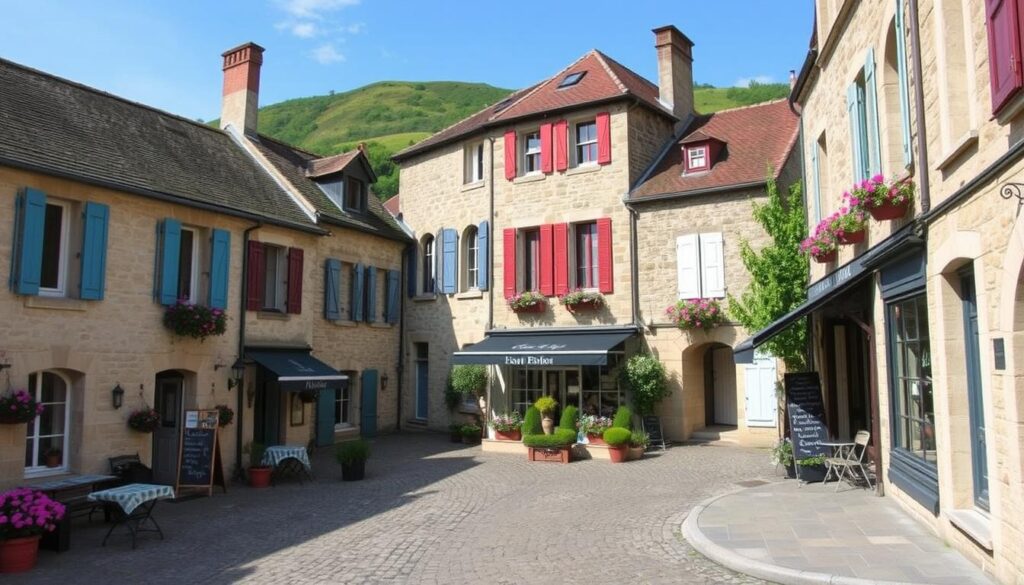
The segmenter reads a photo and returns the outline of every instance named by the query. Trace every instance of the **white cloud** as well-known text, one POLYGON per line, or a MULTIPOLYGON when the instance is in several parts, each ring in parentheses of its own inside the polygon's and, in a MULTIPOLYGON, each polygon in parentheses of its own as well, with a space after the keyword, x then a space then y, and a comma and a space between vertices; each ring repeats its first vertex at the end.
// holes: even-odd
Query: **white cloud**
POLYGON ((319 63, 325 65, 345 61, 345 56, 341 53, 331 44, 325 44, 318 47, 312 51, 312 58, 319 63))
POLYGON ((348 25, 345 27, 345 31, 350 34, 358 34, 364 31, 366 27, 365 23, 359 22, 348 25))
POLYGON ((320 28, 314 22, 296 21, 283 21, 276 24, 275 27, 278 30, 284 30, 289 32, 296 37, 306 39, 315 37, 321 34, 320 28))
POLYGON ((304 19, 318 19, 323 18, 325 14, 339 10, 349 6, 358 4, 360 0, 277 0, 277 4, 284 10, 295 18, 304 19))
POLYGON ((774 79, 768 75, 760 75, 752 77, 738 79, 734 84, 735 87, 749 87, 752 81, 760 84, 769 84, 774 82, 774 79))

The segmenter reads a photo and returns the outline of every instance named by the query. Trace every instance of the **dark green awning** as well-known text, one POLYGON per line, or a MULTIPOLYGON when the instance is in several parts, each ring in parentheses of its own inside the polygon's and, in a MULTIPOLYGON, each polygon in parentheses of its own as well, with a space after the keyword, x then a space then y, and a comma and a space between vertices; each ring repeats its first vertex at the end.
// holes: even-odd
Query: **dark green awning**
POLYGON ((630 328, 600 329, 580 327, 572 329, 562 329, 553 331, 527 330, 491 331, 484 340, 452 355, 451 364, 465 364, 504 365, 530 367, 592 365, 605 365, 608 361, 608 354, 637 332, 630 328))

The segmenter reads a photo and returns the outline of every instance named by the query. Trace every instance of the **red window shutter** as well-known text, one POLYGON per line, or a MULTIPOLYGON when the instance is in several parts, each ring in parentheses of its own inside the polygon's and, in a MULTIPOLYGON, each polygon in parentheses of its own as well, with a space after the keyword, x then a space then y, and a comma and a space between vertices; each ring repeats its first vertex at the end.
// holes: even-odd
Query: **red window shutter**
POLYGON ((540 125, 541 153, 541 171, 545 174, 549 174, 553 171, 552 164, 552 124, 549 123, 540 125))
POLYGON ((504 294, 506 298, 512 297, 517 293, 516 278, 517 271, 516 266, 516 230, 513 228, 505 228, 503 235, 503 266, 504 294))
POLYGON ((262 309, 262 304, 263 282, 265 278, 264 251, 263 243, 256 241, 249 241, 247 253, 247 275, 246 310, 257 311, 262 309))
POLYGON ((611 218, 602 218, 597 220, 598 244, 598 263, 599 281, 598 285, 601 293, 610 293, 614 292, 613 279, 613 252, 612 243, 611 218))
POLYGON ((565 171, 568 166, 568 127, 566 119, 555 123, 553 127, 554 157, 554 166, 556 171, 565 171))
POLYGON ((560 223, 553 226, 554 252, 554 293, 557 295, 563 295, 569 293, 568 280, 568 227, 566 223, 560 223))
POLYGON ((611 164, 611 146, 610 123, 610 116, 608 112, 603 112, 596 115, 598 151, 598 158, 597 162, 602 165, 611 164))
POLYGON ((512 180, 517 176, 516 162, 517 158, 516 145, 516 134, 514 130, 508 130, 504 135, 504 163, 505 179, 512 180))
POLYGON ((546 224, 539 227, 540 250, 539 253, 539 284, 540 292, 546 296, 551 296, 554 294, 553 271, 553 261, 554 257, 553 246, 553 228, 552 224, 546 224))
POLYGON ((989 54, 991 97, 993 112, 997 111, 1022 87, 1021 40, 1021 32, 1019 26, 1017 0, 986 0, 986 19, 989 54))
POLYGON ((302 305, 303 257, 303 250, 299 248, 289 248, 288 255, 288 274, 287 297, 286 312, 293 314, 300 314, 302 305))

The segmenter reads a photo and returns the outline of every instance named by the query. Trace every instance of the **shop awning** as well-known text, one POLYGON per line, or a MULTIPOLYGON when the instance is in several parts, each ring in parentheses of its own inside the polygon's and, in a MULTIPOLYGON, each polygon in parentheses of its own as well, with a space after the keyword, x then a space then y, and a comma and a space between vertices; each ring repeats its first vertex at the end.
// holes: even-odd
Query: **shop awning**
POLYGON ((246 350, 245 354, 247 358, 258 363, 266 369, 275 374, 282 391, 315 391, 330 388, 341 388, 341 382, 349 378, 345 375, 341 374, 335 369, 314 357, 310 355, 309 350, 246 350))
POLYGON ((531 367, 591 365, 607 365, 608 355, 627 339, 635 335, 637 330, 630 328, 580 328, 549 330, 495 330, 488 333, 484 340, 452 355, 452 364, 491 364, 531 367))

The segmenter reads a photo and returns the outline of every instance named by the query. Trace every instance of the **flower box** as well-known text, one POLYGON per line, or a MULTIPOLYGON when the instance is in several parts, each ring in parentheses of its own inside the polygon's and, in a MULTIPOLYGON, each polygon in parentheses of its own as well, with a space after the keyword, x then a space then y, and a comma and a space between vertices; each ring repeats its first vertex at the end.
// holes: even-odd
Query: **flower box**
POLYGON ((598 310, 605 305, 605 301, 604 297, 600 292, 578 289, 559 296, 559 302, 571 313, 575 313, 581 311, 593 311, 598 310))
POLYGON ((528 461, 540 461, 570 464, 571 456, 571 447, 567 446, 559 448, 540 448, 528 447, 528 461))
POLYGON ((594 311, 598 310, 603 306, 602 302, 595 300, 584 300, 586 301, 581 301, 574 304, 566 304, 566 307, 569 312, 574 313, 582 311, 594 311))
POLYGON ((837 233, 837 239, 841 245, 851 245, 861 243, 865 241, 866 234, 866 230, 862 229, 854 232, 849 232, 837 233))
POLYGON ((522 437, 521 430, 507 431, 501 431, 495 430, 495 439, 503 441, 521 441, 522 437))
POLYGON ((708 331, 726 322, 726 316, 719 301, 713 298, 680 299, 674 306, 669 307, 666 311, 670 319, 674 321, 677 327, 683 330, 693 330, 700 329, 708 331))
POLYGON ((506 298, 506 302, 511 310, 517 313, 540 313, 545 311, 547 302, 547 298, 539 292, 533 291, 525 291, 520 293, 506 298))
POLYGON ((910 202, 907 201, 899 204, 895 204, 887 203, 869 208, 868 210, 874 219, 880 221, 900 219, 905 216, 909 208, 910 202))
POLYGON ((178 336, 189 337, 203 341, 206 337, 223 335, 226 331, 227 319, 224 310, 189 303, 180 299, 178 302, 166 308, 163 319, 164 326, 178 336))
POLYGON ((44 411, 44 406, 37 403, 33 396, 25 390, 20 389, 0 397, 0 423, 5 424, 17 424, 29 422, 33 420, 44 411))
POLYGON ((826 263, 833 262, 837 260, 838 253, 835 249, 826 253, 813 256, 814 260, 819 263, 826 263))
POLYGON ((528 305, 516 306, 512 307, 513 312, 522 314, 523 313, 543 313, 547 306, 543 303, 533 303, 535 304, 528 305))

